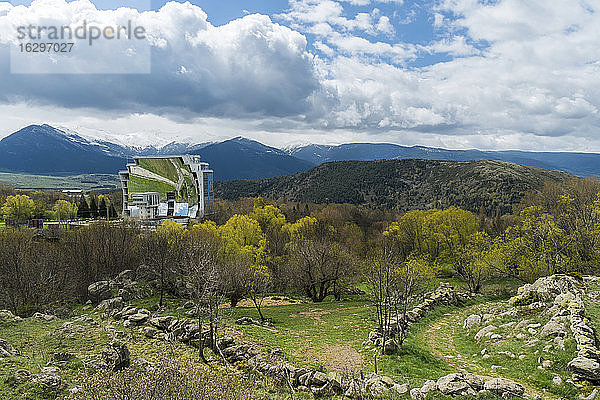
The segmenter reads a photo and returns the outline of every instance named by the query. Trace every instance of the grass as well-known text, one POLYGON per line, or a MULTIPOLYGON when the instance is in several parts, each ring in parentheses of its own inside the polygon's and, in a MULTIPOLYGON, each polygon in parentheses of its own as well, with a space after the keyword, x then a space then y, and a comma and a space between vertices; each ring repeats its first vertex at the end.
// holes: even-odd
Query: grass
POLYGON ((112 189, 120 187, 120 180, 116 174, 89 174, 69 176, 54 176, 12 173, 0 173, 0 182, 7 183, 16 188, 21 189, 55 189, 59 190, 66 189, 80 189, 84 190, 101 189, 112 189))

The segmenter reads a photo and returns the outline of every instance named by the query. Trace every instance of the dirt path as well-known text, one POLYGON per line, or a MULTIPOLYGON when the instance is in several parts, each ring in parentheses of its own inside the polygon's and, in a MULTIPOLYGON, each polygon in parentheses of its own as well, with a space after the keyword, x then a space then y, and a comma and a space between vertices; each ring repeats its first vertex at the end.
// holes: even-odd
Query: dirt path
MULTIPOLYGON (((437 357, 443 360, 458 371, 465 373, 473 373, 488 377, 503 377, 502 375, 491 371, 491 370, 478 364, 476 360, 471 356, 466 356, 458 352, 453 339, 457 336, 457 327, 461 328, 465 317, 476 312, 477 305, 456 311, 455 313, 447 314, 441 319, 432 324, 424 333, 425 341, 429 347, 432 354, 437 357)), ((544 392, 540 392, 529 384, 522 381, 507 377, 507 378, 518 382, 524 386, 526 390, 525 395, 532 398, 538 395, 545 399, 560 399, 560 397, 544 392)))

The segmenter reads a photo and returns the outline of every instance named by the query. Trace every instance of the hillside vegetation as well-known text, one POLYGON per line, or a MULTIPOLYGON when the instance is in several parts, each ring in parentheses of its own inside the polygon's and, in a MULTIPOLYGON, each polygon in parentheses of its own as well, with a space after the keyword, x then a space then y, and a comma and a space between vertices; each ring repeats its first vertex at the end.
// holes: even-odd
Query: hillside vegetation
POLYGON ((243 180, 215 183, 216 195, 227 200, 235 200, 243 197, 260 196, 276 200, 285 200, 320 203, 347 203, 377 208, 385 208, 400 211, 429 208, 444 208, 453 205, 476 212, 483 206, 490 213, 498 211, 505 213, 512 212, 513 205, 518 204, 527 191, 541 188, 546 181, 560 182, 572 177, 567 173, 523 166, 501 161, 470 161, 464 162, 417 160, 348 161, 327 163, 302 173, 260 180, 243 180))

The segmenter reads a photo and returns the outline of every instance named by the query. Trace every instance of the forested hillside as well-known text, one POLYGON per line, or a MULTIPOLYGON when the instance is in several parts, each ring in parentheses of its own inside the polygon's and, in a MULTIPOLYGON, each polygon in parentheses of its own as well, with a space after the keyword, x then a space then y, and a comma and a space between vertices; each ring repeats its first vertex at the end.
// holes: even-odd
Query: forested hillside
POLYGON ((527 191, 540 188, 546 181, 560 182, 569 178, 570 174, 498 161, 469 161, 465 162, 418 160, 349 161, 326 163, 303 173, 261 180, 241 180, 229 182, 217 182, 215 188, 218 196, 229 201, 243 197, 261 196, 277 200, 285 199, 295 201, 321 203, 345 203, 404 211, 413 209, 442 208, 453 205, 476 212, 483 206, 489 214, 499 210, 503 213, 511 213, 513 205, 519 202, 527 191))

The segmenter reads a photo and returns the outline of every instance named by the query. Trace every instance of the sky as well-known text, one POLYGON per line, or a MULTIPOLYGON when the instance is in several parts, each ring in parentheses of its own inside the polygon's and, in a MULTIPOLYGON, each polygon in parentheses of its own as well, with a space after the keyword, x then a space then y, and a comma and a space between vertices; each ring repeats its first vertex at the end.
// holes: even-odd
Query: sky
POLYGON ((385 142, 457 149, 567 151, 600 152, 600 0, 280 0, 254 1, 246 0, 174 2, 139 0, 74 0, 0 1, 0 138, 32 123, 46 123, 96 137, 131 145, 164 144, 175 140, 199 143, 243 136, 279 147, 310 143, 385 142), (75 25, 84 20, 115 27, 129 21, 146 29, 143 42, 99 40, 91 46, 76 44, 76 50, 61 60, 80 73, 22 73, 43 64, 50 68, 61 55, 37 54, 17 64, 15 28, 30 25, 75 25), (144 73, 114 73, 128 67, 144 73))

